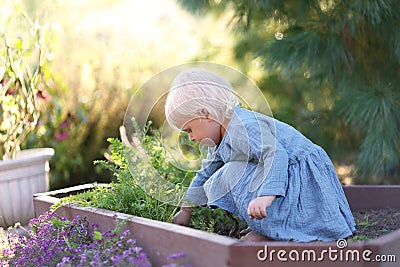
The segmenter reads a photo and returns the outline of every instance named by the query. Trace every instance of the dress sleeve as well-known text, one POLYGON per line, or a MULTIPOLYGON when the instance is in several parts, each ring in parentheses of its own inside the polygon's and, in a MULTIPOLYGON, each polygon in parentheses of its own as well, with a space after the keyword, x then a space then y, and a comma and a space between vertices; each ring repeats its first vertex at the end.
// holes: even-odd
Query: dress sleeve
MULTIPOLYGON (((263 119, 265 120, 260 120, 256 123, 248 123, 244 122, 244 127, 247 131, 241 131, 240 135, 242 140, 240 141, 242 149, 244 147, 243 143, 248 143, 247 153, 249 154, 249 161, 257 163, 257 167, 250 184, 249 191, 257 191, 257 196, 275 195, 276 196, 285 196, 288 183, 288 154, 286 150, 275 136, 275 125, 272 119, 263 119)), ((246 151, 241 152, 246 153, 246 151)))
POLYGON ((264 181, 261 183, 260 188, 257 195, 260 196, 272 195, 285 197, 288 181, 288 155, 286 151, 280 143, 275 138, 275 147, 270 147, 261 151, 261 160, 264 161, 265 166, 263 166, 267 169, 267 174, 264 181))
POLYGON ((201 170, 197 171, 196 175, 193 179, 186 193, 185 197, 190 203, 202 206, 207 204, 208 202, 203 186, 205 183, 212 175, 214 173, 224 165, 223 161, 215 158, 215 154, 209 151, 207 158, 203 160, 201 170))

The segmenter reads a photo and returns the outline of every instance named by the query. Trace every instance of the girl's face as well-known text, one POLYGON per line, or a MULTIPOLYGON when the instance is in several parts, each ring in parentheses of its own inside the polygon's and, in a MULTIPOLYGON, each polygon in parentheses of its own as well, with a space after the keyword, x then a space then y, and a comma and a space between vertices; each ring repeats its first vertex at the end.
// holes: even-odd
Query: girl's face
POLYGON ((212 147, 218 145, 222 139, 224 131, 221 125, 216 121, 212 119, 203 117, 204 118, 196 118, 189 121, 182 126, 181 130, 187 132, 191 141, 195 141, 208 146, 212 147))

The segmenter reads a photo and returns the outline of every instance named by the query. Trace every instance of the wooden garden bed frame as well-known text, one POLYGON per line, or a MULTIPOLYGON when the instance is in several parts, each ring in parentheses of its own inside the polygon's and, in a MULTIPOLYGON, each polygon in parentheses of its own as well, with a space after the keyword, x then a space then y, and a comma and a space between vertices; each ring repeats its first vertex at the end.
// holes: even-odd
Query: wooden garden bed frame
MULTIPOLYGON (((92 207, 82 207, 74 204, 60 207, 55 211, 58 215, 71 219, 76 216, 86 217, 90 223, 99 223, 101 232, 115 228, 117 221, 128 219, 123 229, 129 229, 139 246, 143 247, 155 267, 166 263, 166 257, 171 254, 182 252, 186 252, 193 267, 222 267, 226 266, 239 267, 250 267, 266 266, 270 267, 291 266, 338 266, 342 267, 351 266, 400 266, 400 229, 372 240, 349 243, 345 248, 339 248, 337 242, 319 242, 301 243, 276 241, 266 242, 242 242, 236 239, 177 225, 92 207)), ((384 209, 389 208, 400 208, 400 185, 377 186, 369 185, 344 186, 344 190, 352 210, 384 209)), ((34 195, 33 200, 36 217, 45 212, 62 197, 89 189, 93 185, 83 185, 34 195)), ((343 239, 340 247, 345 245, 343 239)))

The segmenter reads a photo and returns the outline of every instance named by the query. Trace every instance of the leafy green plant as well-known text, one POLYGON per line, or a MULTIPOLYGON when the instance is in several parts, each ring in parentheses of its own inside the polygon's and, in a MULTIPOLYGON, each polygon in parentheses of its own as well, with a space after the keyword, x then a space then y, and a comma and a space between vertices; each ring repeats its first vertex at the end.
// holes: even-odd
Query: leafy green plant
MULTIPOLYGON (((194 173, 190 170, 184 171, 171 164, 166 158, 166 152, 162 145, 160 135, 160 131, 150 131, 148 125, 143 135, 137 134, 135 137, 137 142, 146 153, 151 166, 139 159, 135 159, 133 166, 129 164, 126 157, 138 157, 127 152, 127 147, 120 139, 114 138, 107 139, 111 145, 110 153, 105 154, 106 160, 95 161, 95 163, 113 172, 116 179, 107 186, 97 185, 94 189, 75 195, 65 197, 58 203, 53 206, 54 209, 61 205, 72 203, 77 203, 84 206, 92 206, 166 222, 171 222, 173 215, 177 212, 180 207, 175 205, 169 204, 162 201, 157 198, 158 194, 171 195, 180 195, 184 187, 189 185, 194 173), (151 178, 155 171, 158 175, 169 181, 176 186, 170 187, 164 187, 158 184, 154 185, 151 178), (143 181, 149 181, 151 185, 143 189, 143 181), (149 189, 154 190, 149 194, 149 189), (151 167, 154 171, 149 170, 151 167)), ((191 227, 210 232, 215 232, 227 235, 238 237, 238 231, 244 227, 242 222, 237 218, 220 209, 211 210, 209 207, 195 207, 192 216, 191 227)))
MULTIPOLYGON (((121 140, 114 138, 109 138, 111 149, 110 154, 105 154, 107 160, 103 160, 95 161, 95 163, 111 171, 117 180, 111 182, 109 187, 98 186, 93 190, 76 195, 63 198, 60 204, 72 202, 76 202, 82 205, 88 205, 144 217, 161 221, 171 221, 173 216, 177 211, 178 207, 169 204, 159 200, 150 195, 144 190, 142 180, 147 180, 152 174, 149 170, 145 170, 150 166, 144 165, 139 158, 131 170, 125 156, 126 147, 121 140)), ((165 152, 160 142, 159 136, 157 132, 153 132, 154 135, 146 135, 140 136, 140 141, 143 145, 147 153, 153 167, 158 172, 157 174, 177 185, 172 191, 163 191, 159 187, 160 194, 174 194, 173 190, 179 190, 183 186, 179 186, 179 182, 186 179, 189 184, 188 178, 191 173, 180 170, 165 160, 165 152)))
POLYGON ((365 241, 370 239, 367 236, 363 235, 356 235, 354 236, 353 236, 349 238, 348 239, 349 244, 351 242, 360 242, 365 241))
POLYGON ((195 207, 193 209, 191 222, 190 222, 189 226, 196 229, 228 236, 235 238, 240 238, 241 234, 240 232, 246 228, 247 228, 247 224, 236 216, 228 212, 218 208, 217 209, 213 209, 206 207, 195 207))
POLYGON ((372 223, 369 219, 369 215, 367 213, 364 217, 364 221, 358 222, 357 226, 358 225, 359 226, 363 226, 365 228, 376 225, 380 222, 376 221, 372 221, 372 223))

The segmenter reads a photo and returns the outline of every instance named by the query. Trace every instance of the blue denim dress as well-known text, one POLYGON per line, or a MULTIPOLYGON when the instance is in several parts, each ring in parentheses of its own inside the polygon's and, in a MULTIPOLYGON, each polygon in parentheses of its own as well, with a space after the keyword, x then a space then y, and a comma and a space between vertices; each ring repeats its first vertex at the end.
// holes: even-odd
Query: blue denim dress
POLYGON ((322 148, 313 143, 298 131, 289 125, 262 114, 237 107, 226 130, 225 135, 218 146, 209 148, 207 159, 203 160, 202 167, 197 173, 188 190, 186 196, 187 200, 197 205, 205 205, 216 206, 235 214, 247 222, 252 231, 276 240, 282 240, 302 242, 315 241, 331 241, 350 236, 355 229, 355 222, 342 188, 330 158, 322 148), (250 220, 247 211, 250 201, 259 196, 272 195, 277 196, 271 206, 267 208, 267 218, 250 220))

